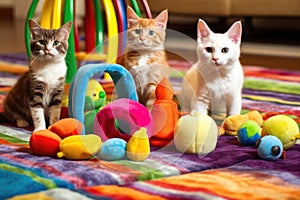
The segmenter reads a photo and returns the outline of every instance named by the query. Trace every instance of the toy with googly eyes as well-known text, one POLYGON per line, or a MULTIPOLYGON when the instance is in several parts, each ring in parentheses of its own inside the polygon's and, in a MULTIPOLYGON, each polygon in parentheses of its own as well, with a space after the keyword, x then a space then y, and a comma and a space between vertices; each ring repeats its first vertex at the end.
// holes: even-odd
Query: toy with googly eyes
POLYGON ((268 135, 269 136, 265 136, 259 139, 256 144, 259 157, 265 160, 269 160, 273 161, 278 159, 281 157, 285 158, 284 157, 285 153, 284 151, 282 142, 276 136, 268 135))

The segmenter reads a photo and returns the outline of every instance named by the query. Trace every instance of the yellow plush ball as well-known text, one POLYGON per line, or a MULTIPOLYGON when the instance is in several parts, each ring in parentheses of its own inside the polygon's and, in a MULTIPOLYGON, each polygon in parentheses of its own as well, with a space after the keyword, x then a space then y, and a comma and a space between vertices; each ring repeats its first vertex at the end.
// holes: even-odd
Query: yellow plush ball
POLYGON ((193 111, 190 115, 185 115, 180 118, 176 126, 175 130, 174 143, 178 151, 183 153, 200 154, 207 154, 215 149, 218 137, 218 128, 215 122, 212 118, 207 115, 203 115, 193 111))
POLYGON ((275 136, 279 138, 283 144, 284 149, 286 150, 290 148, 294 145, 296 141, 296 137, 299 133, 299 128, 295 120, 294 121, 291 117, 284 115, 276 115, 269 118, 264 122, 262 131, 262 135, 271 135, 275 136))

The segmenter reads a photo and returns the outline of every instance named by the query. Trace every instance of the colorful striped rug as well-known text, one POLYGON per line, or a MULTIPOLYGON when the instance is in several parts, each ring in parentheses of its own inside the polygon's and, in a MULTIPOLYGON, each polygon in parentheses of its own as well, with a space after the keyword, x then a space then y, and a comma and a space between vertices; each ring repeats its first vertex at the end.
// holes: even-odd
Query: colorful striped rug
MULTIPOLYGON (((255 147, 249 147, 241 146, 235 136, 220 136, 215 150, 207 155, 181 154, 173 146, 162 148, 153 148, 148 159, 142 162, 135 162, 125 159, 117 161, 106 161, 95 158, 90 160, 76 161, 31 155, 28 143, 31 131, 16 128, 12 126, 0 125, 0 186, 0 199, 100 199, 299 199, 300 193, 300 145, 296 145, 286 152, 286 159, 279 159, 275 161, 266 161, 259 158, 255 147)), ((300 125, 300 72, 283 70, 276 70, 251 66, 244 66, 245 76, 245 82, 243 92, 243 113, 252 110, 257 110, 269 116, 277 114, 286 114, 293 117, 300 125)), ((19 74, 26 70, 26 57, 21 54, 15 57, 11 55, 2 55, 0 65, 0 111, 5 96, 15 81, 19 74), (9 68, 10 63, 17 63, 17 67, 9 68)), ((181 79, 187 68, 191 66, 189 62, 169 61, 172 68, 172 81, 175 91, 179 90, 181 79)))

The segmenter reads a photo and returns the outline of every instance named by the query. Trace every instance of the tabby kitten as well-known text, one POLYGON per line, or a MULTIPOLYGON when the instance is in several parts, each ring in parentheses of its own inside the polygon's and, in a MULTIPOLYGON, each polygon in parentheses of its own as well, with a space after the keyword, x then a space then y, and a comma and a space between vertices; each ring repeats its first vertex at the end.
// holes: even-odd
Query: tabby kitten
POLYGON ((236 114, 240 114, 242 103, 241 93, 244 77, 242 67, 239 61, 242 29, 241 22, 239 21, 233 24, 226 33, 222 34, 212 32, 204 21, 200 19, 198 23, 197 53, 198 57, 198 62, 191 67, 187 72, 183 80, 182 89, 180 96, 182 101, 181 104, 183 111, 188 111, 195 110, 204 114, 211 114, 213 118, 217 119, 219 122, 227 116, 236 114))
POLYGON ((139 102, 146 106, 150 110, 156 98, 155 95, 155 90, 157 85, 164 77, 168 77, 168 71, 169 69, 164 48, 165 37, 166 33, 166 27, 168 19, 168 14, 167 10, 162 11, 155 19, 139 18, 131 7, 127 7, 127 18, 128 24, 127 37, 126 52, 122 57, 120 62, 132 75, 136 85, 139 102))
POLYGON ((8 122, 15 123, 19 127, 27 127, 33 123, 34 127, 34 131, 45 129, 47 126, 52 124, 59 120, 66 73, 67 67, 65 62, 65 58, 68 47, 68 39, 72 23, 72 22, 66 23, 56 30, 41 28, 35 21, 31 19, 28 21, 31 35, 30 42, 31 52, 32 54, 29 63, 29 71, 21 76, 4 101, 4 113, 1 113, 0 119, 3 120, 3 116, 8 122))

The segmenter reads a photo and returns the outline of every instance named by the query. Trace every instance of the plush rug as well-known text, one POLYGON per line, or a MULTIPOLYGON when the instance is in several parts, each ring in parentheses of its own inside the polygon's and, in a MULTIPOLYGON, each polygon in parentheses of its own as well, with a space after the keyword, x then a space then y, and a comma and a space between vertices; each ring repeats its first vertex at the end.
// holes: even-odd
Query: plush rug
MULTIPOLYGON (((286 159, 279 159, 275 161, 267 161, 260 159, 254 146, 241 146, 235 136, 220 136, 215 150, 207 155, 181 154, 172 146, 161 148, 152 148, 149 158, 142 162, 136 162, 125 159, 112 162, 96 159, 77 161, 32 155, 29 148, 29 140, 31 131, 17 128, 11 125, 2 125, 0 127, 0 185, 0 199, 5 199, 15 197, 15 199, 59 199, 63 198, 68 199, 299 199, 300 193, 300 145, 296 144, 293 148, 286 152, 286 159)), ((300 72, 296 71, 278 70, 252 66, 244 66, 245 78, 243 93, 243 113, 252 110, 257 110, 267 116, 278 114, 285 114, 293 117, 300 125, 300 72)), ((2 103, 5 96, 20 74, 27 70, 27 60, 24 54, 0 55, 0 110, 2 110, 2 103)), ((169 62, 172 67, 172 83, 175 91, 179 91, 181 79, 185 72, 191 65, 191 63, 171 60, 169 62)))

